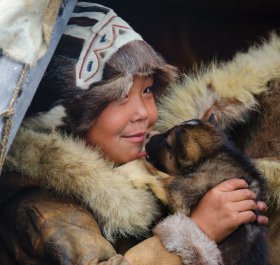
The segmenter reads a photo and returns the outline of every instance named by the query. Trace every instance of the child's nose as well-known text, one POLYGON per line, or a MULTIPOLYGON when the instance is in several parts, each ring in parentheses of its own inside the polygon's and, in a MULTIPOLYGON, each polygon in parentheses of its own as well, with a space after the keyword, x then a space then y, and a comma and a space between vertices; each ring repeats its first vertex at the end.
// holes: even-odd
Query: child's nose
POLYGON ((148 117, 149 113, 148 109, 144 102, 143 103, 140 99, 137 104, 136 106, 135 104, 136 109, 134 119, 135 117, 135 121, 136 120, 144 119, 148 117))

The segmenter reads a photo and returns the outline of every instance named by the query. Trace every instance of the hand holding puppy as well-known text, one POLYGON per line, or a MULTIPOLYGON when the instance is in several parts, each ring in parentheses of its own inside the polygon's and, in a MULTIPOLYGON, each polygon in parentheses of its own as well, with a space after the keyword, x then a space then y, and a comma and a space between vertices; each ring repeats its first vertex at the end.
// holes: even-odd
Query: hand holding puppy
POLYGON ((242 179, 231 179, 225 181, 208 191, 191 213, 191 217, 203 232, 211 239, 217 242, 220 242, 233 232, 240 225, 245 223, 257 221, 260 224, 266 225, 268 222, 268 218, 264 216, 260 216, 256 217, 254 210, 265 212, 267 208, 266 204, 263 202, 255 202, 256 195, 252 191, 248 189, 248 184, 242 179))

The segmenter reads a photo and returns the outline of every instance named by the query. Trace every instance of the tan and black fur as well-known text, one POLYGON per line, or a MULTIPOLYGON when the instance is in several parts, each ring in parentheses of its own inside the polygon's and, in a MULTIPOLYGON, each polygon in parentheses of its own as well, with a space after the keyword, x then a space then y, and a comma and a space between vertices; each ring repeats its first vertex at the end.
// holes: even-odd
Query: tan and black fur
POLYGON ((195 74, 184 75, 181 82, 172 85, 167 96, 162 99, 159 106, 159 118, 156 129, 163 132, 184 121, 196 118, 205 120, 214 113, 217 121, 234 143, 250 157, 267 180, 267 204, 269 208, 267 214, 269 218, 268 233, 270 263, 274 265, 280 265, 280 232, 279 228, 280 222, 280 140, 280 110, 279 106, 280 100, 280 38, 279 33, 272 33, 268 39, 264 39, 261 43, 251 46, 247 52, 238 52, 229 62, 214 62, 195 74))
MULTIPOLYGON (((153 136, 146 145, 147 159, 158 169, 172 176, 167 186, 169 201, 170 206, 174 212, 181 212, 189 216, 191 210, 208 190, 225 180, 233 178, 243 178, 248 182, 250 189, 256 193, 258 200, 264 200, 266 184, 264 178, 246 156, 235 147, 227 138, 223 131, 211 123, 196 119, 185 122, 180 125, 176 126, 164 133, 153 136)), ((265 228, 254 223, 242 225, 219 245, 222 255, 224 264, 237 265, 246 264, 263 265, 268 264, 265 234, 265 228)))

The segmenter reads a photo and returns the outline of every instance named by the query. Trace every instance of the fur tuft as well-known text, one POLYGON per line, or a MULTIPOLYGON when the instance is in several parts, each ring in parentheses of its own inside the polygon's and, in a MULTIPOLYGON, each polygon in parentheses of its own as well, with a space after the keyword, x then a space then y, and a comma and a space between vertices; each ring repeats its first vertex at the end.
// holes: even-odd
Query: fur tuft
POLYGON ((254 162, 259 170, 268 180, 268 184, 267 201, 268 202, 272 205, 273 205, 278 209, 280 209, 280 185, 279 181, 280 171, 280 166, 279 159, 277 160, 272 160, 271 158, 267 159, 268 158, 265 158, 261 159, 255 159, 254 162))
POLYGON ((184 265, 215 265, 222 264, 221 254, 215 242, 211 241, 196 225, 191 219, 182 214, 177 214, 173 215, 166 218, 153 229, 154 233, 159 237, 163 244, 169 252, 174 252, 181 257, 184 265))
POLYGON ((40 112, 37 116, 31 117, 23 121, 24 126, 31 128, 36 128, 41 127, 39 128, 50 130, 54 130, 55 128, 63 125, 63 117, 67 116, 66 115, 64 106, 59 105, 54 107, 45 115, 40 115, 40 112))

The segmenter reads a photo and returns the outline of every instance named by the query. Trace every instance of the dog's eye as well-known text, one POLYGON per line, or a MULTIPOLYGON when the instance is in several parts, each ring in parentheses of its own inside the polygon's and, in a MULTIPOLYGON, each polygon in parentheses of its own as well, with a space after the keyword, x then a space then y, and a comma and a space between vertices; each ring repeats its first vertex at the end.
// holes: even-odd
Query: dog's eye
POLYGON ((172 150, 172 146, 167 140, 166 138, 163 142, 168 151, 171 151, 172 150))

